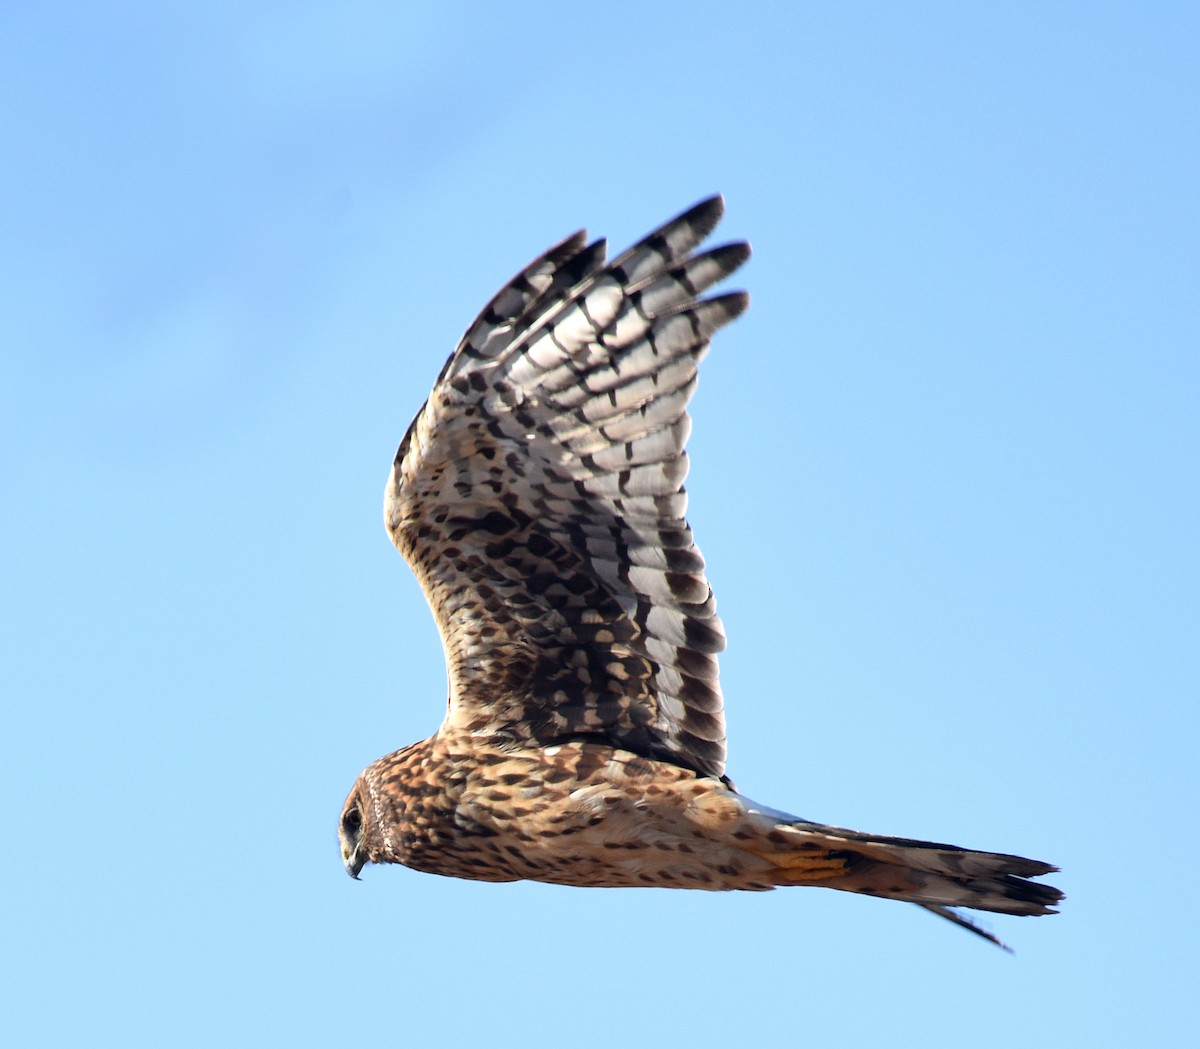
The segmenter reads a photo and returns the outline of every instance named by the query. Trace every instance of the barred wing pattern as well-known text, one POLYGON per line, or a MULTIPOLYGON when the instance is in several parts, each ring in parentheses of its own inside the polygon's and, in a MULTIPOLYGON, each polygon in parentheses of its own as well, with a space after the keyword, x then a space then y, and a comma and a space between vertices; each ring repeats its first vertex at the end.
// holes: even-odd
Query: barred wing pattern
POLYGON ((749 258, 744 242, 693 253, 722 217, 723 200, 714 196, 670 221, 608 264, 603 240, 587 245, 583 231, 567 238, 529 265, 496 295, 465 334, 400 445, 385 494, 385 524, 425 591, 443 639, 449 675, 448 723, 471 732, 539 744, 592 739, 719 778, 724 773, 725 731, 716 655, 724 648, 724 635, 685 512, 687 408, 711 334, 744 311, 749 298, 742 292, 699 297, 749 258))

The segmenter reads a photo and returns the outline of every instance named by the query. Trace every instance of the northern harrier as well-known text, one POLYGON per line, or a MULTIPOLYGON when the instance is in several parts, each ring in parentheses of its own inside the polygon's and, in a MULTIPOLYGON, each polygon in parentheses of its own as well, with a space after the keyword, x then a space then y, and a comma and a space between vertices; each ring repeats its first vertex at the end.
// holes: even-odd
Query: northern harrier
POLYGON ((695 252, 723 214, 723 200, 714 196, 669 222, 609 263, 603 240, 588 244, 582 230, 551 248, 503 287, 469 328, 399 446, 385 494, 385 527, 420 581, 439 627, 448 664, 449 696, 445 720, 433 736, 380 759, 362 771, 347 800, 339 823, 343 862, 352 877, 367 863, 398 863, 431 873, 488 881, 532 880, 579 886, 652 886, 719 890, 811 885, 910 901, 993 939, 950 908, 959 906, 1019 915, 1046 915, 1063 894, 1029 879, 1057 869, 1040 861, 921 841, 871 835, 803 820, 747 799, 725 775, 725 736, 716 657, 726 640, 685 512, 687 405, 712 334, 747 308, 745 292, 700 297, 750 256, 745 242, 695 252))

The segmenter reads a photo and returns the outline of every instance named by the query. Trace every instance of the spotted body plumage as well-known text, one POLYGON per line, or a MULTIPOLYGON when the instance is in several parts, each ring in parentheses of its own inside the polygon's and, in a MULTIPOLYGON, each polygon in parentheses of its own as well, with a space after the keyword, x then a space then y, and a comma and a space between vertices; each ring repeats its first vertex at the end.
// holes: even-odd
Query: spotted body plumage
POLYGON ((423 585, 444 642, 450 693, 445 721, 434 737, 381 759, 364 770, 346 802, 340 832, 346 869, 355 876, 367 862, 394 862, 432 873, 490 881, 528 879, 579 886, 655 886, 757 890, 807 883, 911 901, 975 929, 950 906, 1021 914, 1047 914, 1062 893, 1028 879, 1055 869, 1037 861, 931 843, 867 835, 805 821, 745 799, 725 776, 725 733, 716 659, 725 637, 685 513, 687 406, 712 333, 745 310, 745 293, 702 294, 744 262, 750 249, 741 243, 696 252, 723 213, 720 197, 701 202, 606 264, 604 243, 575 233, 538 258, 504 287, 469 328, 400 445, 385 494, 385 526, 423 585))

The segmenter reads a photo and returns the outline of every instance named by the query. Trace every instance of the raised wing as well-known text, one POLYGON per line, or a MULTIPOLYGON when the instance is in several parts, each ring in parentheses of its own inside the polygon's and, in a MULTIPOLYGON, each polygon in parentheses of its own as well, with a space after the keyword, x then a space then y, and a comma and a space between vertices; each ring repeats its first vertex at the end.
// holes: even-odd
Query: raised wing
POLYGON ((715 197, 697 204, 606 265, 604 244, 577 232, 534 261, 495 296, 463 337, 399 447, 385 496, 385 523, 394 542, 416 573, 433 610, 445 647, 450 687, 448 721, 471 731, 546 745, 573 739, 595 739, 712 775, 723 775, 725 730, 716 656, 726 641, 685 512, 687 408, 711 334, 745 310, 749 298, 741 292, 700 299, 700 293, 735 270, 750 254, 744 242, 691 255, 722 217, 723 201, 715 197))

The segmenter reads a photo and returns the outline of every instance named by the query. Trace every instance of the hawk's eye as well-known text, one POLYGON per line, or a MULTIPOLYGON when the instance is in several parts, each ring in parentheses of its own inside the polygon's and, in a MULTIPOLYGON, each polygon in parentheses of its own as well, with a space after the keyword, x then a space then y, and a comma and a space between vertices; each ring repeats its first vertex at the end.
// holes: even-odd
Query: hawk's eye
POLYGON ((353 807, 343 816, 343 827, 347 834, 353 836, 358 834, 362 826, 362 820, 360 811, 357 807, 353 807))

